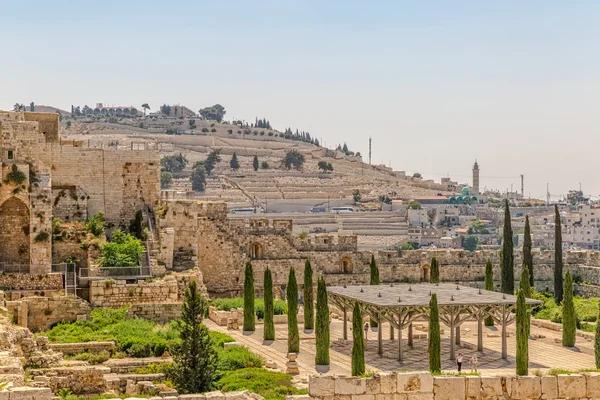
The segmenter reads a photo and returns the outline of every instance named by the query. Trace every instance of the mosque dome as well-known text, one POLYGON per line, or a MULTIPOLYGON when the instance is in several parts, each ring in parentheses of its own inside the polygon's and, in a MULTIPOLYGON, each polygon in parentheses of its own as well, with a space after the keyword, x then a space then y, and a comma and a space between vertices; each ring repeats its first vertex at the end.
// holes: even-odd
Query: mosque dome
POLYGON ((470 196, 470 191, 468 187, 464 187, 461 192, 462 196, 470 196))

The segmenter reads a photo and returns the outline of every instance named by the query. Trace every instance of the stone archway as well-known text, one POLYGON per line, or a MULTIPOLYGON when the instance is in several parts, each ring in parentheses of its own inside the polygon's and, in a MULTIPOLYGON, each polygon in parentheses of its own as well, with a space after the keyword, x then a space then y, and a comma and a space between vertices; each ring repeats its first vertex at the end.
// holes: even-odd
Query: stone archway
POLYGON ((19 264, 29 265, 30 261, 30 212, 28 206, 21 200, 15 197, 11 197, 0 205, 0 262, 10 265, 19 264))
POLYGON ((342 273, 350 274, 353 273, 353 263, 351 258, 347 256, 344 256, 340 261, 340 269, 342 273))
POLYGON ((249 248, 250 258, 253 259, 259 259, 263 258, 263 247, 260 243, 256 242, 254 242, 250 244, 250 250, 249 248))
POLYGON ((431 268, 429 264, 426 264, 421 267, 421 274, 420 278, 421 282, 429 283, 430 281, 430 270, 431 268))

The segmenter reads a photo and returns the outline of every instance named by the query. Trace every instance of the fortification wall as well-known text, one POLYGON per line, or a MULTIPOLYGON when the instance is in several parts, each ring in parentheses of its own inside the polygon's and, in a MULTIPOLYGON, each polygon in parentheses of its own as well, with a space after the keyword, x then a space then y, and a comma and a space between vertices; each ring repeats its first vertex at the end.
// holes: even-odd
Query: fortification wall
POLYGON ((62 290, 63 286, 62 275, 57 273, 53 273, 45 275, 21 274, 0 274, 0 288, 7 290, 32 290, 36 291, 49 290, 62 290))
POLYGON ((178 299, 178 287, 177 282, 174 278, 167 277, 167 278, 150 282, 140 281, 134 284, 128 284, 123 280, 106 280, 90 282, 89 297, 90 295, 90 304, 94 307, 105 307, 116 308, 132 304, 149 303, 160 304, 158 303, 176 302, 178 299))
POLYGON ((388 399, 430 399, 434 400, 507 399, 588 399, 600 397, 600 373, 593 373, 549 376, 445 376, 433 376, 428 372, 411 372, 407 373, 383 372, 367 378, 339 376, 314 375, 309 378, 309 394, 311 398, 323 400, 336 399, 359 400, 388 399))
POLYGON ((56 186, 52 187, 52 195, 53 203, 52 212, 54 218, 59 218, 64 221, 84 221, 89 217, 87 203, 88 195, 82 188, 73 185, 64 187, 56 186))

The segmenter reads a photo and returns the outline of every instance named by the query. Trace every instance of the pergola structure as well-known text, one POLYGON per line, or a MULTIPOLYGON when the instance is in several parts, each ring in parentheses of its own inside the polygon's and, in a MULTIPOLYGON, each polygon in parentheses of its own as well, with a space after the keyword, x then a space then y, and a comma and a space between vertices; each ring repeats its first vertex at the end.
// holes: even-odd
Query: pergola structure
MULTIPOLYGON (((455 360, 455 344, 460 344, 460 327, 465 321, 476 320, 478 324, 478 351, 483 351, 483 320, 489 316, 501 327, 502 349, 502 358, 507 360, 507 335, 506 328, 516 320, 516 314, 512 312, 516 306, 516 296, 448 283, 431 284, 427 283, 410 284, 393 283, 389 284, 356 286, 336 286, 327 288, 329 300, 343 311, 343 339, 348 340, 347 325, 347 312, 353 308, 357 301, 361 310, 379 323, 378 336, 378 355, 383 356, 382 335, 382 323, 386 321, 390 323, 390 336, 393 340, 393 329, 398 329, 398 360, 403 361, 402 340, 402 330, 408 327, 408 344, 412 347, 412 323, 417 320, 428 320, 430 311, 429 306, 431 295, 435 293, 437 298, 440 321, 450 329, 450 359, 455 360)), ((526 299, 526 305, 542 304, 539 300, 526 299)))

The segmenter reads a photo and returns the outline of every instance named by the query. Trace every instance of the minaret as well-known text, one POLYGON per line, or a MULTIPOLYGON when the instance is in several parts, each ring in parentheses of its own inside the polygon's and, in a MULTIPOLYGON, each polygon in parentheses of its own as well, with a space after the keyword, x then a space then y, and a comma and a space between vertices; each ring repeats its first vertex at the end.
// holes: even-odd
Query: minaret
POLYGON ((479 168, 478 164, 476 160, 473 166, 472 173, 473 173, 472 184, 472 194, 474 195, 478 195, 480 194, 479 189, 479 168))

